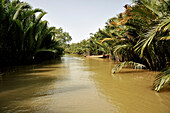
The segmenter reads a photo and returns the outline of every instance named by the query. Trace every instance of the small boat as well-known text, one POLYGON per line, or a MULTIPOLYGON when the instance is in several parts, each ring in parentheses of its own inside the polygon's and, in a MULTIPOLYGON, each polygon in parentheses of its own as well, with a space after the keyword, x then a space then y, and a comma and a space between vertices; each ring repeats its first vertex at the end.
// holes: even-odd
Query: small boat
POLYGON ((91 56, 87 56, 85 57, 94 58, 105 58, 107 56, 103 55, 93 55, 91 56))

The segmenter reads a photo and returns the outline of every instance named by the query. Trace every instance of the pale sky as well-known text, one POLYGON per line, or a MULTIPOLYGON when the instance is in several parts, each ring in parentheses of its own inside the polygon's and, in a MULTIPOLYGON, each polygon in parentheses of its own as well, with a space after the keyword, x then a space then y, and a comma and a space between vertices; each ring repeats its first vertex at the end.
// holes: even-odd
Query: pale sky
POLYGON ((64 31, 69 32, 69 33, 72 37, 72 39, 71 43, 76 43, 81 41, 81 40, 90 38, 90 33, 94 33, 98 31, 99 28, 103 29, 105 25, 105 23, 109 18, 114 17, 125 10, 123 6, 127 4, 131 4, 131 0, 21 0, 28 3, 34 8, 40 8, 47 12, 47 13, 43 18, 43 20, 48 20, 50 28, 51 26, 55 26, 57 28, 62 27, 64 31))

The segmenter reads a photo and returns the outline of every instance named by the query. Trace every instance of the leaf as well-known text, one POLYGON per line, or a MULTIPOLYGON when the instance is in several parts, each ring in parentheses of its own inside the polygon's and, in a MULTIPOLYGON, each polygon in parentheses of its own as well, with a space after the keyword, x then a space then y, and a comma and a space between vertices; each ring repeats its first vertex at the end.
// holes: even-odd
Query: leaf
POLYGON ((25 3, 21 4, 19 4, 19 7, 15 13, 13 17, 13 21, 14 20, 16 19, 18 15, 21 10, 21 8, 25 5, 27 4, 25 3))
POLYGON ((153 84, 153 89, 159 92, 160 92, 160 91, 163 87, 165 83, 170 82, 170 68, 168 68, 162 72, 156 76, 156 77, 153 84))
POLYGON ((39 52, 51 52, 56 53, 57 51, 58 50, 48 49, 40 49, 36 52, 38 53, 39 52))
POLYGON ((112 70, 113 75, 114 74, 116 70, 120 67, 121 64, 117 64, 112 70))
POLYGON ((164 36, 163 38, 162 36, 160 40, 170 40, 170 36, 164 36))
POLYGON ((112 41, 116 39, 117 38, 105 38, 102 40, 101 41, 102 44, 104 41, 112 41))
POLYGON ((133 45, 129 45, 125 44, 123 45, 117 45, 114 50, 114 53, 118 50, 122 48, 133 47, 133 45))
POLYGON ((143 57, 143 56, 144 51, 147 45, 148 47, 151 43, 156 34, 157 33, 153 33, 144 43, 141 49, 141 53, 140 56, 143 57))
POLYGON ((122 63, 121 63, 117 65, 112 69, 112 71, 113 75, 118 68, 119 68, 119 72, 120 72, 122 68, 128 66, 132 67, 136 69, 141 69, 146 68, 146 66, 142 64, 131 61, 127 61, 122 63))

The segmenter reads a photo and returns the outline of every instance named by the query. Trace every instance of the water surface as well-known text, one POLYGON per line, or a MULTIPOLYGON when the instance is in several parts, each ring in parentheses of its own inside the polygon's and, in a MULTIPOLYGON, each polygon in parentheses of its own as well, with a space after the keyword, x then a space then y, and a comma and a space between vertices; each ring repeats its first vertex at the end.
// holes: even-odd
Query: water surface
POLYGON ((60 61, 54 61, 46 63, 39 65, 16 67, 10 70, 13 70, 0 78, 0 113, 29 113, 33 112, 38 113, 170 113, 170 88, 164 88, 161 93, 158 93, 150 89, 151 88, 156 72, 151 72, 140 70, 127 69, 123 69, 121 72, 114 75, 111 74, 111 69, 114 67, 115 63, 106 59, 89 58, 85 58, 74 56, 65 55, 60 61))

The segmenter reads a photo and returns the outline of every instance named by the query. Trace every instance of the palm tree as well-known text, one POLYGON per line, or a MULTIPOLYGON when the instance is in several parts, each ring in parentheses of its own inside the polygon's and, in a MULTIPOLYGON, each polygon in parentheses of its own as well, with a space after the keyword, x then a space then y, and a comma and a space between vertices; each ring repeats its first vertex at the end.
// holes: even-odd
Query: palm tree
MULTIPOLYGON (((0 18, 0 33, 1 31, 0 38, 0 57, 1 65, 6 65, 8 64, 13 65, 32 62, 33 58, 37 54, 41 52, 52 52, 50 53, 46 53, 49 54, 54 53, 58 55, 62 54, 63 49, 61 48, 60 41, 56 39, 56 33, 57 35, 56 28, 54 27, 48 27, 48 21, 41 21, 42 17, 47 13, 42 10, 43 9, 32 9, 30 5, 26 3, 22 2, 18 0, 11 1, 5 0, 0 0, 0 16, 3 18, 0 18), (39 13, 38 17, 35 13, 39 13)), ((63 37, 67 37, 67 41, 70 41, 71 39, 70 35, 66 32, 62 33, 63 37)))
MULTIPOLYGON (((170 27, 169 19, 170 19, 168 6, 169 8, 169 2, 168 2, 164 0, 160 1, 156 0, 142 0, 134 2, 138 5, 136 5, 131 8, 126 16, 129 17, 126 21, 121 20, 126 27, 129 26, 134 28, 130 29, 131 33, 134 29, 137 35, 135 36, 133 32, 133 37, 128 39, 131 43, 128 43, 128 46, 126 45, 123 45, 124 43, 121 43, 121 45, 117 45, 117 48, 114 50, 119 50, 119 46, 121 49, 123 46, 123 50, 127 49, 127 47, 129 47, 129 44, 132 45, 134 53, 141 58, 136 62, 140 62, 136 64, 142 65, 143 64, 147 66, 150 70, 160 70, 164 68, 169 65, 169 51, 170 49, 168 45, 170 44, 169 39, 169 25, 170 27), (165 7, 163 8, 159 9, 161 8, 159 7, 165 7)), ((159 74, 161 75, 157 75, 160 77, 158 81, 156 78, 157 85, 154 85, 154 87, 158 92, 163 87, 164 83, 168 81, 169 79, 169 74, 165 74, 165 76, 161 76, 164 74, 159 74), (161 81, 166 80, 163 82, 161 81)), ((122 67, 130 64, 131 65, 136 65, 135 61, 134 63, 134 60, 130 61, 128 59, 128 62, 125 62, 116 66, 113 70, 114 73, 116 71, 118 67, 122 68, 122 67)), ((126 43, 127 44, 127 40, 125 43, 126 43)), ((115 24, 118 25, 120 24, 115 24)), ((129 33, 129 29, 128 32, 129 33)))

